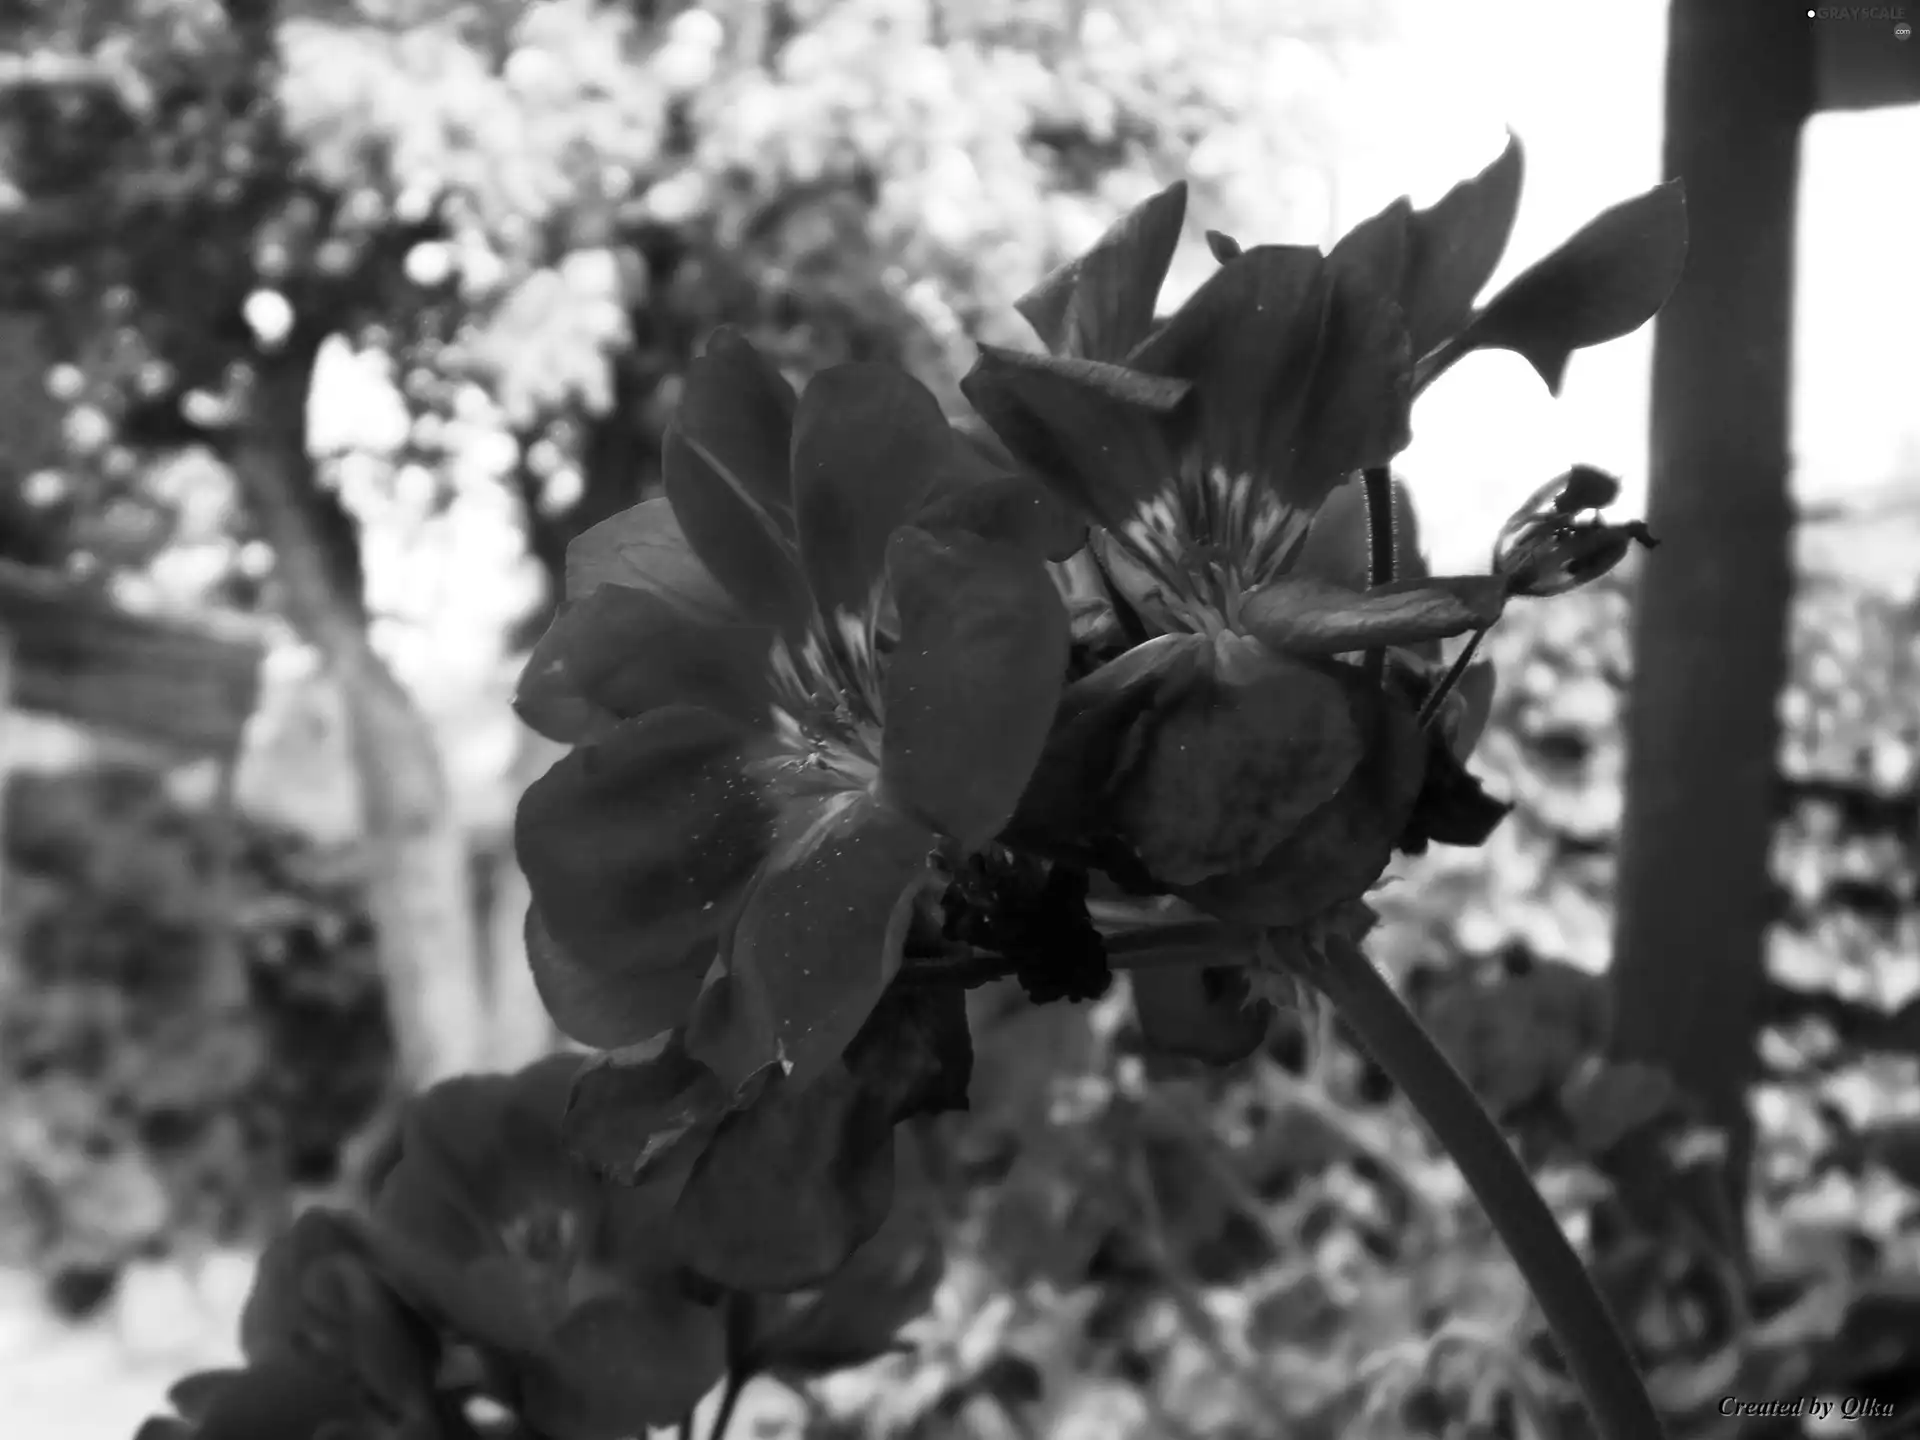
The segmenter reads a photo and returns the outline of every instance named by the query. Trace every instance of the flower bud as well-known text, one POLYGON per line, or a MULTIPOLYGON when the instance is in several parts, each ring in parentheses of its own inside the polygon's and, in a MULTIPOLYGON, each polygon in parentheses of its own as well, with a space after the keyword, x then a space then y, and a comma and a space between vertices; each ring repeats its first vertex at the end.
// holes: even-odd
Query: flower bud
POLYGON ((1651 549, 1658 543, 1640 520, 1614 524, 1600 519, 1597 512, 1618 497, 1619 480, 1593 467, 1578 465, 1539 488, 1504 524, 1494 546, 1492 570, 1507 582, 1508 594, 1541 597, 1565 594, 1611 571, 1624 559, 1634 542, 1651 549))

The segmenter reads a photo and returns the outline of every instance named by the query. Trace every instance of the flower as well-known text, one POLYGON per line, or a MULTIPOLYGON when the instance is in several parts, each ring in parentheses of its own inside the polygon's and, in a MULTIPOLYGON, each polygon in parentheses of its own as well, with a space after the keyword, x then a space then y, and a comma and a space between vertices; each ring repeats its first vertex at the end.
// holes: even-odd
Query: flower
MULTIPOLYGON (((1037 357, 986 347, 962 388, 1003 442, 1095 521, 1090 547, 1141 644, 1068 688, 1045 756, 1010 832, 1038 850, 1129 870, 1150 889, 1169 890, 1225 917, 1273 926, 1299 924, 1366 890, 1405 831, 1425 783, 1428 747, 1415 722, 1410 659, 1387 688, 1341 657, 1369 648, 1421 646, 1492 623, 1506 598, 1498 577, 1427 577, 1422 569, 1374 589, 1353 543, 1364 513, 1355 471, 1384 465, 1406 444, 1415 347, 1407 329, 1420 230, 1410 206, 1391 207, 1324 255, 1308 247, 1215 245, 1222 265, 1173 316, 1156 325, 1152 311, 1184 219, 1185 187, 1175 184, 1125 217, 1089 253, 1042 282, 1020 307, 1055 353, 1037 357)), ((1414 559, 1410 534, 1395 544, 1404 563, 1414 559)))
POLYGON ((267 1433, 295 1440, 327 1440, 340 1433, 389 1440, 430 1440, 440 1434, 433 1380, 439 1341, 386 1284, 353 1218, 311 1209, 263 1251, 240 1323, 244 1368, 202 1372, 185 1378, 168 1394, 180 1418, 154 1422, 154 1433, 203 1440, 235 1440, 267 1433))
POLYGON ((1041 558, 1079 540, 1041 490, 949 425, 925 387, 886 365, 850 364, 823 371, 800 395, 739 335, 722 329, 691 368, 664 450, 666 493, 592 529, 569 549, 567 605, 531 657, 516 704, 531 725, 577 746, 524 794, 515 842, 533 894, 527 944, 542 998, 565 1033, 602 1049, 637 1044, 683 1020, 711 977, 729 983, 727 1054, 702 1053, 732 1085, 778 1061, 794 1085, 810 1084, 838 1059, 898 966, 906 925, 943 841, 966 851, 989 842, 1006 822, 1038 756, 1064 679, 1066 614, 1041 558))
POLYGON ((1579 587, 1616 568, 1635 543, 1650 548, 1658 544, 1642 521, 1611 523, 1600 520, 1596 513, 1616 500, 1621 486, 1616 478, 1591 466, 1579 465, 1543 485, 1508 519, 1497 537, 1492 558, 1493 572, 1505 579, 1512 594, 1535 597, 1559 595, 1579 587))
POLYGON ((565 1151, 559 1124, 580 1058, 554 1055, 512 1074, 466 1075, 442 1082, 414 1100, 407 1115, 400 1159, 380 1187, 367 1233, 369 1246, 395 1285, 425 1316, 480 1351, 498 1396, 537 1432, 561 1440, 615 1440, 683 1416, 725 1371, 724 1325, 718 1308, 688 1291, 667 1237, 667 1222, 687 1170, 667 1169, 642 1186, 620 1187, 599 1180, 565 1151))

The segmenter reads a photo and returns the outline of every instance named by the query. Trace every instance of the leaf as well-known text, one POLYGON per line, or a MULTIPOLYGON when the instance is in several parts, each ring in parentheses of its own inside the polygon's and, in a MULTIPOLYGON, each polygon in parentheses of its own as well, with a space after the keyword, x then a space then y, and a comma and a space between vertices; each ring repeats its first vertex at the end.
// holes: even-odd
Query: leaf
POLYGON ((622 1440, 653 1427, 670 1425, 689 1412, 725 1373, 727 1363, 723 1317, 717 1307, 690 1300, 671 1276, 663 1273, 624 1293, 595 1297, 573 1308, 559 1324, 549 1344, 523 1368, 517 1411, 535 1433, 557 1440, 622 1440))
POLYGON ((565 592, 568 603, 581 602, 601 586, 610 584, 651 591, 693 616, 721 620, 737 616, 738 608, 731 596, 695 554, 668 499, 658 498, 637 504, 584 531, 571 542, 567 550, 565 592))
POLYGON ((1479 779, 1466 770, 1454 743, 1437 729, 1428 733, 1426 771, 1404 832, 1398 838, 1397 847, 1407 854, 1422 854, 1430 843, 1472 847, 1483 844, 1513 807, 1488 795, 1479 779))
POLYGON ((1411 246, 1400 296, 1415 359, 1421 358, 1461 329, 1471 315, 1473 302, 1490 279, 1506 249, 1517 213, 1524 173, 1524 155, 1519 139, 1511 134, 1500 156, 1479 174, 1453 187, 1433 206, 1412 214, 1411 246))
POLYGON ((1445 352, 1450 360, 1479 347, 1516 351, 1534 367, 1552 393, 1558 394, 1572 352, 1629 334, 1654 316, 1672 293, 1683 273, 1687 246, 1687 221, 1683 189, 1676 179, 1604 211, 1558 249, 1514 279, 1475 315, 1445 352))
POLYGON ((1587 1156, 1600 1157, 1634 1134, 1677 1112, 1678 1092, 1673 1079, 1665 1070, 1638 1061, 1609 1061, 1596 1056, 1585 1061, 1559 1089, 1560 1106, 1572 1124, 1574 1144, 1587 1156))
POLYGON ((699 1148, 735 1101, 734 1093, 719 1077, 689 1054, 682 1033, 675 1031, 665 1039, 602 1054, 585 1061, 574 1078, 560 1128, 566 1149, 598 1174, 622 1185, 639 1185, 673 1153, 699 1148))
POLYGON ((884 792, 909 813, 973 851, 991 840, 1009 820, 1039 758, 1064 685, 1069 640, 1066 610, 1058 590, 1037 558, 969 536, 937 537, 910 527, 896 532, 888 549, 888 575, 899 610, 900 636, 886 671, 881 776, 884 792))
POLYGON ((1248 632, 1275 651, 1306 658, 1326 657, 1372 647, 1403 646, 1454 636, 1490 625, 1502 614, 1506 596, 1506 582, 1491 576, 1444 577, 1399 581, 1361 593, 1302 574, 1287 574, 1260 587, 1242 601, 1242 619, 1248 632))
POLYGON ((867 1094, 877 1102, 893 1124, 922 1115, 966 1110, 974 1058, 964 991, 957 986, 908 984, 895 980, 846 1051, 845 1061, 867 1094))
POLYGON ((617 723, 675 703, 702 707, 752 726, 764 725, 770 702, 769 654, 774 634, 760 625, 699 621, 654 592, 607 583, 559 613, 535 647, 522 674, 513 702, 516 714, 537 732, 562 743, 580 743, 601 737, 617 723))
POLYGON ((933 836, 924 827, 863 792, 837 795, 791 813, 792 833, 768 863, 745 904, 729 952, 729 971, 769 1018, 777 1051, 795 1088, 803 1088, 835 1066, 897 971, 913 904, 928 875, 933 836))
POLYGON ((571 1006, 563 1018, 592 1031, 589 1044, 630 1044, 665 1028, 657 1025, 638 1034, 609 1032, 635 1018, 617 1001, 622 976, 682 970, 695 947, 716 936, 769 852, 775 810, 747 769, 765 744, 738 726, 709 711, 673 706, 624 722, 606 736, 561 758, 523 794, 515 816, 515 850, 545 928, 571 965, 568 984, 603 983, 614 1006, 604 1027, 571 1006))
POLYGON ((1920 1191, 1920 1118, 1905 1116, 1882 1119, 1863 1126, 1861 1133, 1865 1154, 1873 1161, 1886 1169, 1903 1184, 1920 1191))
POLYGON ((1223 965, 1198 967, 1153 967, 1135 970, 1130 977, 1134 1006, 1148 1053, 1194 1060, 1213 1066, 1230 1066, 1255 1052, 1263 1043, 1275 1010, 1270 1001, 1254 998, 1245 969, 1223 965))
POLYGON ((1180 180, 1134 208, 1104 234, 1087 253, 1057 269, 1014 304, 1052 353, 1118 363, 1147 336, 1154 320, 1156 304, 1182 230, 1187 198, 1187 184, 1180 180))
POLYGON ((797 1085, 791 1076, 773 1074, 755 1103, 726 1117, 693 1169, 673 1214, 673 1245, 691 1270, 717 1285, 751 1292, 782 1291, 818 1284, 830 1277, 879 1229, 893 1200, 894 1139, 890 1121, 844 1065, 835 1063, 809 1085, 797 1085))

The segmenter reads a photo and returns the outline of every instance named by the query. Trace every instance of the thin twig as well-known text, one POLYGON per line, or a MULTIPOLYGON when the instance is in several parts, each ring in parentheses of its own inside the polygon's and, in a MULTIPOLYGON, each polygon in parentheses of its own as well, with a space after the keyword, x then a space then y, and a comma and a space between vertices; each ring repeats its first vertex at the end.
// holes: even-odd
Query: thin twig
MULTIPOLYGON (((1369 551, 1369 589, 1376 589, 1392 583, 1396 577, 1396 542, 1391 471, 1386 465, 1364 469, 1363 480, 1369 551)), ((1386 651, 1383 646, 1365 651, 1363 672, 1368 683, 1376 688, 1384 684, 1386 651)))

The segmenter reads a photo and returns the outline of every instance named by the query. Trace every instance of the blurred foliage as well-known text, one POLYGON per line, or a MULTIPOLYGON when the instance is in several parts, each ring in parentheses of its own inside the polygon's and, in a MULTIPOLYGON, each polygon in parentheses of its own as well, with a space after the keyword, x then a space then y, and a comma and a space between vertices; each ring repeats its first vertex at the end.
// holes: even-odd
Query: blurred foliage
POLYGON ((84 1310, 104 1295, 129 1259, 263 1237, 295 1189, 325 1186, 337 1177, 343 1144, 368 1121, 383 1093, 391 1056, 356 878, 294 838, 172 800, 161 780, 141 768, 112 767, 61 774, 19 773, 8 792, 6 964, 0 970, 0 1201, 7 1258, 41 1269, 59 1297, 84 1310))
POLYGON ((336 335, 379 360, 404 396, 409 424, 390 464, 418 462, 444 492, 457 485, 461 456, 509 434, 535 552, 556 571, 566 538, 650 487, 675 376, 713 324, 738 322, 798 373, 850 357, 901 362, 949 399, 973 338, 1015 339, 1011 302, 1021 288, 1178 170, 1192 173, 1207 211, 1253 231, 1316 239, 1323 220, 1296 192, 1322 170, 1339 54, 1381 33, 1388 6, 1222 0, 1173 16, 1138 0, 1008 0, 964 5, 932 0, 716 0, 708 6, 580 0, 338 0, 220 5, 213 0, 38 0, 0 19, 0 309, 41 314, 50 392, 67 445, 45 503, 72 515, 145 493, 140 454, 225 436, 233 388, 258 343, 336 335))

